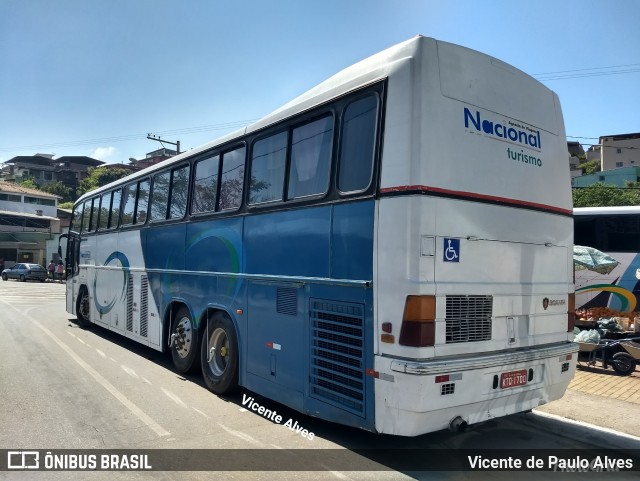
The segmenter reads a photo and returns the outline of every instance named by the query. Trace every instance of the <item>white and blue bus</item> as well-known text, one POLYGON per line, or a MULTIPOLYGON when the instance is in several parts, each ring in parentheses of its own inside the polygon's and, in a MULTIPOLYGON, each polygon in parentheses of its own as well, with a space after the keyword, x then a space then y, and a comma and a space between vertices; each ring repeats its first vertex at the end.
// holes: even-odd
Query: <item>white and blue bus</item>
POLYGON ((590 246, 607 254, 620 263, 608 273, 599 273, 592 270, 580 270, 575 273, 576 306, 581 309, 607 308, 611 315, 628 315, 634 318, 638 309, 640 298, 640 208, 636 206, 620 206, 616 207, 591 207, 574 209, 574 219, 575 225, 574 238, 577 245, 590 246))
POLYGON ((572 207, 564 125, 558 97, 535 79, 496 59, 462 47, 419 36, 382 52, 343 70, 249 127, 83 195, 75 204, 67 251, 67 309, 83 324, 97 324, 160 351, 170 350, 176 371, 185 372, 201 368, 208 389, 220 395, 241 387, 310 415, 376 432, 412 436, 449 427, 456 428, 533 408, 562 396, 575 372, 576 348, 570 341, 573 328, 572 207))

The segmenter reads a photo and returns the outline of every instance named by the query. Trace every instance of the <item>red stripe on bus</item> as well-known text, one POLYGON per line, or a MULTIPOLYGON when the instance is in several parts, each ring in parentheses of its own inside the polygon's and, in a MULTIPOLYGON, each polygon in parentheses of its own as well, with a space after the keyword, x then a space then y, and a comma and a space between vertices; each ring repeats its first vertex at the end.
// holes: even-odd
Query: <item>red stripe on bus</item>
POLYGON ((410 186, 400 186, 383 188, 379 189, 381 194, 388 194, 406 192, 418 192, 440 194, 462 197, 471 199, 488 201, 507 204, 507 205, 520 206, 545 210, 556 212, 567 215, 573 215, 572 209, 565 209, 554 206, 514 199, 463 191, 459 191, 428 186, 420 185, 412 185, 410 186))

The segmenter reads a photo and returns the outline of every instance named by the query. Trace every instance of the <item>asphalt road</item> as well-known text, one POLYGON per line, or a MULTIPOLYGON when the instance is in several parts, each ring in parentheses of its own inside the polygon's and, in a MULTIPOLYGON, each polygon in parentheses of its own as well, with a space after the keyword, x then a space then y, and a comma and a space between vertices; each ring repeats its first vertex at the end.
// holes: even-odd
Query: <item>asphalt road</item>
MULTIPOLYGON (((218 397, 206 390, 199 374, 186 377, 173 372, 169 356, 144 347, 101 328, 86 330, 78 327, 65 311, 64 284, 0 282, 0 450, 171 449, 166 456, 180 456, 180 449, 226 449, 239 460, 238 469, 222 473, 173 471, 133 472, 36 472, 10 471, 0 472, 0 479, 22 480, 121 479, 228 479, 465 479, 512 479, 513 472, 417 472, 397 466, 382 454, 391 449, 426 449, 430 452, 452 452, 456 450, 511 449, 559 451, 574 448, 615 448, 640 449, 637 440, 530 413, 483 423, 462 434, 442 432, 411 438, 381 436, 315 419, 292 411, 283 406, 258 397, 258 402, 314 434, 312 440, 243 407, 243 393, 227 398, 218 397), (262 451, 276 462, 294 454, 298 463, 310 468, 298 471, 250 471, 262 451), (354 460, 353 467, 330 460, 344 455, 354 460), (358 471, 357 460, 363 457, 374 470, 358 471), (328 450, 318 457, 302 450, 328 450), (316 472, 313 467, 323 463, 326 470, 316 472), (358 449, 377 450, 360 456, 358 449)), ((604 473, 563 473, 563 479, 602 479, 604 473)), ((549 473, 525 472, 517 475, 530 479, 546 479, 549 473)), ((610 473, 617 479, 634 479, 636 473, 610 473)))

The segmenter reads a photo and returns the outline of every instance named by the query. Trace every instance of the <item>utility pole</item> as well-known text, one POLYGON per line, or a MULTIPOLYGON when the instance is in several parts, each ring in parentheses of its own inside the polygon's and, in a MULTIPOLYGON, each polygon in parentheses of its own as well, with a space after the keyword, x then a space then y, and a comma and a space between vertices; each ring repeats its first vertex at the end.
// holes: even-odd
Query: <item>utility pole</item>
POLYGON ((164 148, 164 143, 170 144, 176 146, 176 155, 181 153, 180 152, 180 141, 174 142, 163 140, 159 137, 161 136, 156 136, 152 134, 148 134, 146 139, 158 141, 163 145, 164 148))

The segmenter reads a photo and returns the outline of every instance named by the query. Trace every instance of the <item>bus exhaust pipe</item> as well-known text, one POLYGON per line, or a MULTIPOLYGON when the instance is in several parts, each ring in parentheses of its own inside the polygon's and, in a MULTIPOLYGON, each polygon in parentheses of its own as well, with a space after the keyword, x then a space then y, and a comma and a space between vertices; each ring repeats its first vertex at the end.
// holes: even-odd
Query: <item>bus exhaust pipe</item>
POLYGON ((460 433, 464 432, 467 428, 469 424, 465 421, 459 416, 458 416, 451 420, 451 421, 449 425, 449 430, 453 432, 457 432, 460 433))

